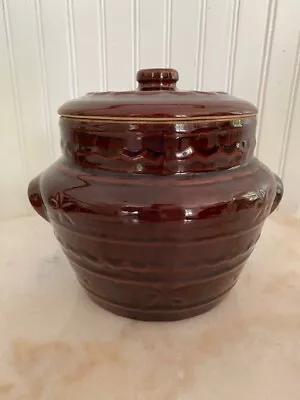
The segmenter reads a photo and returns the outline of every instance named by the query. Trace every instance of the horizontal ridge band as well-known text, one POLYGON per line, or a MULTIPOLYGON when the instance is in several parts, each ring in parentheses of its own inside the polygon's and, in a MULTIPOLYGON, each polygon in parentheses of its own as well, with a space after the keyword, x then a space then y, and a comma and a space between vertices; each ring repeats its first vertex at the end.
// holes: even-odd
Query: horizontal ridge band
MULTIPOLYGON (((162 282, 157 281, 141 280, 122 278, 118 276, 113 276, 106 274, 101 273, 103 272, 96 272, 87 268, 83 267, 76 262, 72 260, 70 262, 74 269, 79 269, 104 279, 109 280, 115 281, 119 281, 125 284, 140 285, 144 284, 148 286, 161 286, 162 282)), ((173 280, 172 281, 177 288, 195 284, 204 283, 209 281, 218 279, 226 275, 238 270, 242 268, 246 260, 244 260, 235 265, 231 268, 219 273, 216 273, 214 276, 204 277, 200 279, 193 279, 186 281, 178 281, 176 286, 173 280)), ((163 283, 166 283, 164 280, 163 283)))
POLYGON ((83 237, 92 240, 100 242, 131 246, 135 246, 156 247, 154 246, 162 247, 167 246, 186 247, 193 246, 205 243, 219 241, 223 239, 234 238, 240 235, 243 235, 254 230, 259 228, 263 223, 263 221, 250 228, 237 231, 233 233, 203 238, 195 240, 185 241, 147 241, 143 241, 116 239, 109 239, 107 238, 94 236, 73 230, 63 225, 51 220, 52 223, 60 228, 64 229, 68 231, 77 236, 83 237))
POLYGON ((168 309, 154 308, 149 309, 145 308, 138 308, 122 305, 103 298, 103 297, 89 289, 84 285, 82 281, 79 282, 82 286, 88 293, 97 298, 102 302, 112 306, 118 308, 129 311, 138 312, 143 312, 153 314, 157 312, 168 313, 173 313, 175 314, 179 312, 189 311, 203 306, 204 307, 214 302, 223 297, 235 286, 236 282, 223 292, 217 296, 213 298, 211 298, 207 301, 202 303, 191 305, 193 306, 173 309, 171 308, 168 309))

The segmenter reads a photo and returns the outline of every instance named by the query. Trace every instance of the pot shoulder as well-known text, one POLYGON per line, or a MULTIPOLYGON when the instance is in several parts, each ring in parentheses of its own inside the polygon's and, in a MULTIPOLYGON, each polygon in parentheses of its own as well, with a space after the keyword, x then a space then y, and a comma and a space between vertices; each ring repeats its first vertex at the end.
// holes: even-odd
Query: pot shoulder
POLYGON ((247 215, 247 219, 264 220, 270 213, 276 193, 276 179, 273 173, 263 164, 255 158, 247 165, 228 170, 194 174, 181 174, 164 177, 146 175, 112 174, 100 172, 87 171, 71 165, 60 159, 47 170, 40 179, 41 193, 50 220, 56 220, 58 213, 66 214, 66 224, 69 219, 74 219, 73 225, 84 223, 82 217, 93 218, 100 217, 105 220, 117 221, 135 224, 141 223, 204 220, 210 220, 227 216, 234 217, 247 215))

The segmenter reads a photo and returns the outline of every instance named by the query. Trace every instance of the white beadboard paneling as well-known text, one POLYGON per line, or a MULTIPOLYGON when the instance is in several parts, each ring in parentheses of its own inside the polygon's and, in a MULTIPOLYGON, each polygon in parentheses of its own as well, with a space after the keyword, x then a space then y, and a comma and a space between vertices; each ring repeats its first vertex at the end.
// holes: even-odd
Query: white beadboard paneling
POLYGON ((300 65, 300 33, 299 31, 298 41, 295 58, 292 80, 289 97, 288 107, 286 115, 285 126, 283 137, 283 140, 281 148, 281 154, 279 168, 279 175, 283 177, 286 162, 286 158, 287 150, 289 143, 291 131, 291 127, 292 127, 295 109, 295 106, 297 98, 297 92, 299 83, 300 65))
POLYGON ((74 0, 66 0, 67 30, 67 44, 68 44, 67 48, 69 57, 69 74, 71 93, 72 97, 78 97, 78 77, 77 64, 76 49, 75 42, 74 11, 74 0))
POLYGON ((279 175, 283 177, 286 162, 286 158, 287 150, 289 144, 291 129, 295 115, 294 116, 295 111, 295 107, 297 99, 297 93, 299 81, 300 67, 300 33, 299 31, 298 39, 298 43, 295 58, 294 68, 289 98, 288 107, 285 120, 285 125, 282 144, 281 148, 281 152, 279 168, 279 175))
POLYGON ((137 84, 136 79, 136 72, 140 67, 140 45, 139 41, 140 29, 140 23, 139 4, 139 0, 132 0, 132 21, 131 19, 132 27, 132 52, 133 60, 132 83, 132 88, 136 88, 137 84))
POLYGON ((267 79, 264 105, 261 122, 261 130, 258 139, 257 147, 259 157, 275 172, 280 173, 280 164, 281 150, 285 140, 285 127, 293 75, 294 64, 299 30, 299 18, 295 18, 295 10, 300 7, 298 0, 289 0, 288 4, 284 1, 278 1, 278 5, 270 63, 267 79), (287 28, 287 22, 289 27, 287 28))
POLYGON ((197 38, 198 40, 196 52, 196 61, 197 75, 195 89, 199 90, 203 89, 204 71, 205 59, 205 40, 206 28, 207 6, 207 0, 199 1, 198 21, 197 38))
POLYGON ((78 95, 80 96, 84 95, 88 92, 103 90, 101 78, 101 69, 102 67, 99 52, 102 53, 101 48, 101 36, 99 36, 98 17, 98 0, 89 0, 89 7, 86 6, 86 0, 73 0, 74 39, 75 56, 77 72, 78 95))
POLYGON ((241 0, 233 0, 232 3, 231 22, 229 40, 229 47, 228 54, 227 69, 226 90, 228 93, 232 93, 232 87, 233 87, 236 63, 236 51, 238 31, 240 22, 239 13, 240 15, 240 4, 241 0))
POLYGON ((166 18, 164 12, 164 0, 139 0, 139 16, 140 34, 139 38, 140 52, 140 68, 164 67, 165 57, 164 51, 165 49, 165 31, 164 26, 166 18))
POLYGON ((105 0, 98 0, 98 15, 99 49, 99 63, 101 70, 101 85, 102 91, 107 91, 107 50, 106 27, 106 13, 105 0))
POLYGON ((295 60, 294 69, 291 92, 290 95, 289 109, 286 118, 285 134, 286 142, 282 149, 280 172, 283 177, 285 186, 285 195, 282 202, 281 208, 286 211, 296 214, 300 217, 299 210, 300 212, 300 177, 299 160, 300 138, 300 34, 299 36, 297 52, 295 60))
POLYGON ((4 14, 3 7, 0 11, 0 107, 1 130, 1 143, 3 151, 1 152, 0 177, 1 190, 0 205, 0 219, 10 218, 27 214, 29 211, 29 204, 26 197, 27 176, 26 171, 26 155, 23 142, 23 137, 22 126, 20 118, 20 107, 18 95, 18 91, 15 74, 14 55, 12 51, 12 44, 10 38, 10 29, 9 22, 4 14))
POLYGON ((58 125, 58 121, 57 110, 59 106, 72 97, 73 91, 72 75, 70 65, 70 61, 68 49, 68 36, 67 5, 65 1, 61 0, 41 0, 41 15, 44 49, 44 55, 46 66, 46 76, 48 88, 49 104, 49 112, 51 124, 51 131, 53 139, 53 149, 54 157, 57 158, 61 155, 60 142, 60 135, 58 125))
POLYGON ((236 96, 248 100, 257 106, 260 81, 260 77, 262 68, 262 59, 264 52, 265 33, 267 28, 269 5, 267 0, 242 0, 240 4, 239 17, 239 21, 236 51, 234 76, 232 89, 232 93, 236 96))
POLYGON ((7 1, 7 17, 10 22, 11 39, 13 48, 13 54, 15 66, 16 82, 18 92, 24 148, 26 155, 26 165, 29 178, 34 176, 51 162, 51 143, 48 135, 45 114, 40 53, 39 47, 38 30, 34 1, 17 0, 19 1, 7 1))
POLYGON ((132 4, 130 0, 110 0, 105 2, 106 12, 106 34, 108 46, 107 47, 107 60, 108 90, 127 90, 133 87, 132 86, 133 56, 131 23, 132 13, 131 6, 132 4))
MULTIPOLYGON (((263 119, 264 108, 266 95, 266 87, 270 65, 271 57, 271 53, 273 45, 275 26, 277 14, 278 5, 277 0, 270 0, 268 8, 268 14, 266 22, 266 28, 264 38, 264 47, 262 56, 260 77, 259 82, 258 94, 257 101, 257 106, 259 110, 259 116, 256 135, 259 139, 261 133, 261 127, 263 119)), ((259 141, 258 139, 258 144, 255 150, 255 155, 257 155, 259 151, 259 141)))
POLYGON ((214 0, 207 0, 206 18, 204 62, 203 81, 203 90, 215 90, 226 91, 228 83, 228 68, 231 68, 230 63, 230 52, 235 50, 231 48, 230 44, 234 44, 234 40, 232 43, 232 36, 234 33, 234 29, 232 25, 234 22, 234 15, 236 4, 236 0, 228 0, 224 1, 214 0))
POLYGON ((171 52, 172 30, 172 13, 173 1, 171 0, 164 0, 165 5, 164 16, 165 20, 164 25, 164 67, 169 68, 170 68, 171 56, 171 52))
POLYGON ((197 50, 197 46, 199 46, 198 36, 199 32, 199 17, 201 9, 199 0, 190 0, 189 7, 186 7, 186 3, 179 0, 173 0, 172 8, 171 51, 170 65, 179 71, 179 77, 178 88, 194 90, 197 82, 197 50))
POLYGON ((41 12, 41 5, 40 0, 35 0, 35 9, 37 28, 38 32, 39 54, 40 66, 41 70, 42 88, 43 98, 44 112, 46 128, 47 133, 49 142, 49 152, 52 161, 55 157, 54 151, 54 147, 52 131, 50 111, 49 92, 47 77, 46 63, 45 59, 44 42, 43 30, 41 12))

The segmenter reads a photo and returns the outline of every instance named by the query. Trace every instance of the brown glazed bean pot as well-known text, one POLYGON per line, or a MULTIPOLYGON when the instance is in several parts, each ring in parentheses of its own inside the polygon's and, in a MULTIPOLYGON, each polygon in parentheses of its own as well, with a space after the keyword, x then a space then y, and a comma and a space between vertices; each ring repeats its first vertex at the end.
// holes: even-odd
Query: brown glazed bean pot
POLYGON ((61 137, 62 157, 29 184, 29 199, 36 211, 53 225, 55 234, 80 282, 92 299, 104 308, 118 315, 143 320, 179 320, 197 315, 214 307, 234 286, 243 267, 259 238, 265 220, 280 202, 283 192, 282 181, 254 156, 257 109, 249 103, 220 92, 177 91, 178 72, 171 69, 148 69, 137 72, 138 87, 136 91, 120 92, 90 93, 83 97, 66 103, 59 109, 61 137))

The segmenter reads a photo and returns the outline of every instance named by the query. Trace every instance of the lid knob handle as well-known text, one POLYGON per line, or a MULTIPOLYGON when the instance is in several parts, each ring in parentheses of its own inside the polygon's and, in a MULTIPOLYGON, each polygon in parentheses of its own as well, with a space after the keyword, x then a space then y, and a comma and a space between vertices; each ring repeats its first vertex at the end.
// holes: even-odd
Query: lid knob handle
POLYGON ((162 69, 155 68, 157 69, 141 69, 137 72, 138 90, 144 91, 155 90, 176 90, 176 83, 179 79, 178 72, 174 69, 170 69, 166 68, 162 69))

